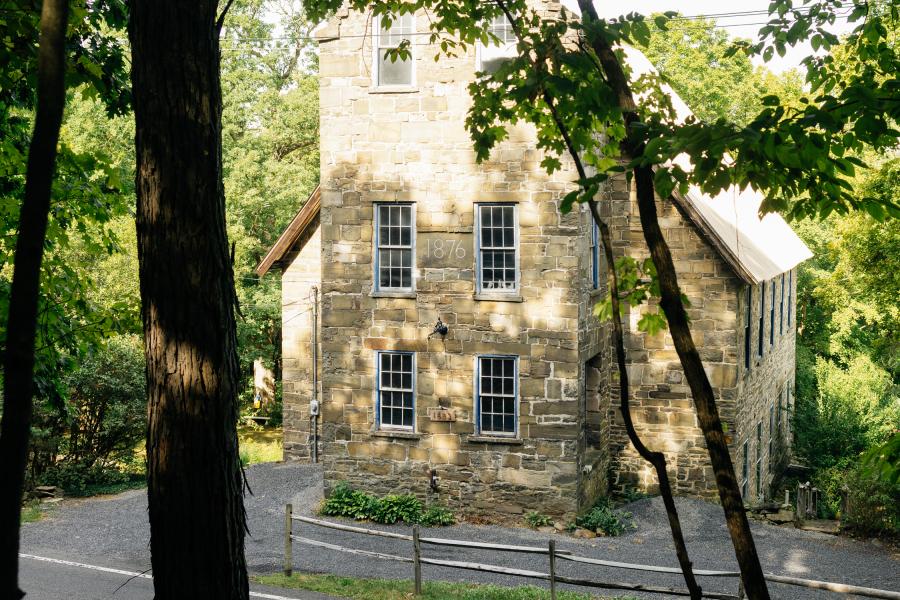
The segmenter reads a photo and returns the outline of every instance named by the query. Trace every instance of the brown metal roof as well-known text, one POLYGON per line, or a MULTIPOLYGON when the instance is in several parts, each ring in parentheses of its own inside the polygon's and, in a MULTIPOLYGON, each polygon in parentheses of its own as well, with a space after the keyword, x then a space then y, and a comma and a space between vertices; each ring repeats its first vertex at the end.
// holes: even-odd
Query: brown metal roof
POLYGON ((315 189, 294 218, 260 262, 255 271, 257 275, 262 276, 266 274, 274 264, 282 260, 319 213, 320 205, 320 189, 318 184, 315 189))

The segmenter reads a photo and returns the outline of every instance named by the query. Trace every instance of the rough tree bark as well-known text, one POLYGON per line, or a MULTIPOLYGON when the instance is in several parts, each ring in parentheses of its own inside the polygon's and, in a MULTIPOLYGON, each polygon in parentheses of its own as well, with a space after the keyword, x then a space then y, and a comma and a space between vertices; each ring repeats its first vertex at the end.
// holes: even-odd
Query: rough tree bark
MULTIPOLYGON (((633 423, 630 408, 628 378, 625 357, 624 339, 619 309, 618 277, 615 271, 609 228, 600 216, 596 201, 590 199, 588 203, 592 217, 599 227, 608 265, 608 276, 612 306, 614 329, 614 339, 620 383, 620 408, 628 437, 640 455, 652 465, 656 471, 678 560, 692 600, 699 600, 702 596, 702 590, 696 580, 683 535, 668 476, 665 457, 662 453, 650 451, 639 437, 633 423)), ((587 179, 587 173, 582 160, 573 143, 567 127, 557 113, 555 101, 551 94, 545 90, 543 94, 543 99, 574 163, 580 178, 587 179)), ((510 22, 517 37, 521 40, 518 22, 503 0, 496 0, 497 4, 510 22)))
POLYGON ((41 8, 35 123, 28 156, 24 201, 21 207, 7 325, 7 335, 4 362, 3 418, 0 427, 0 514, 0 597, 14 599, 25 596, 18 586, 18 559, 21 507, 27 458, 34 387, 35 341, 41 270, 59 135, 65 101, 65 40, 68 12, 68 0, 45 0, 41 8))
MULTIPOLYGON (((745 591, 750 600, 768 600, 769 596, 763 573, 745 511, 712 388, 691 335, 686 311, 682 302, 674 263, 658 222, 652 168, 639 166, 633 172, 642 230, 658 275, 661 294, 660 305, 666 315, 671 335, 691 390, 700 425, 715 474, 720 498, 740 569, 745 591)), ((591 42, 607 81, 615 93, 629 133, 622 145, 624 151, 632 159, 643 155, 644 147, 632 134, 632 125, 637 121, 636 104, 625 74, 610 44, 598 36, 591 42)), ((578 0, 584 18, 595 21, 599 19, 591 0, 578 0)))
POLYGON ((137 237, 145 346, 149 420, 147 443, 149 512, 153 574, 156 600, 179 598, 229 600, 247 599, 249 591, 244 553, 245 515, 243 504, 243 480, 236 433, 238 364, 234 315, 235 289, 226 231, 221 159, 221 108, 220 63, 216 1, 136 0, 130 6, 129 36, 132 49, 132 77, 136 134, 137 237))

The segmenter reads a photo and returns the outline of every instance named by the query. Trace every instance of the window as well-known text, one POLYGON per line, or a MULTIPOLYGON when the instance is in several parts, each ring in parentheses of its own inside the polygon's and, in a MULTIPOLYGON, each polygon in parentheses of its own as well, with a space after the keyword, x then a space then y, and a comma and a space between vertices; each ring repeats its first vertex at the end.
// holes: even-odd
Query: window
POLYGON ((774 278, 771 283, 771 292, 770 315, 770 328, 769 332, 770 336, 770 346, 774 346, 775 336, 775 326, 775 305, 776 283, 774 278))
POLYGON ((783 400, 786 394, 786 389, 782 389, 779 393, 778 398, 778 403, 776 407, 776 429, 777 437, 780 441, 782 437, 782 413, 785 409, 783 404, 783 400))
POLYGON ((743 445, 743 461, 742 468, 741 491, 742 497, 746 503, 746 501, 749 495, 749 441, 745 441, 743 445))
POLYGON ((755 495, 759 500, 762 496, 762 423, 758 422, 756 430, 756 451, 755 474, 755 495))
POLYGON ((744 363, 745 369, 749 370, 751 367, 751 356, 752 332, 751 328, 752 314, 752 286, 748 285, 747 289, 745 310, 746 314, 744 332, 744 363))
POLYGON ((503 13, 493 17, 488 25, 488 29, 499 41, 490 40, 486 45, 478 44, 478 70, 490 74, 496 72, 502 64, 515 55, 517 39, 511 23, 503 13))
POLYGON ((413 206, 409 204, 375 204, 376 249, 375 266, 376 270, 375 283, 377 291, 413 291, 413 265, 414 247, 413 206))
POLYGON ((378 86, 408 86, 413 84, 413 61, 411 56, 404 59, 397 57, 386 56, 386 51, 399 47, 404 40, 410 40, 414 27, 414 18, 411 13, 392 17, 381 17, 376 38, 374 62, 378 86))
POLYGON ((781 276, 781 289, 780 300, 779 323, 779 331, 780 335, 784 335, 784 318, 785 282, 785 276, 783 273, 781 276))
POLYGON ((787 323, 789 330, 791 326, 792 300, 792 293, 793 289, 792 280, 792 270, 788 272, 788 287, 787 310, 788 310, 787 317, 787 323))
POLYGON ((600 255, 599 232, 599 228, 592 215, 591 215, 591 266, 592 288, 597 290, 600 286, 600 255))
POLYGON ((515 436, 517 431, 517 357, 501 356, 479 356, 477 360, 476 389, 476 399, 479 433, 500 436, 515 436))
POLYGON ((775 436, 775 410, 776 410, 774 402, 770 405, 769 418, 768 454, 770 470, 771 471, 774 464, 775 450, 774 452, 775 436))
POLYGON ((765 304, 765 285, 764 283, 760 285, 760 309, 758 321, 758 326, 759 330, 758 333, 757 356, 761 358, 763 356, 764 340, 764 326, 765 304))
POLYGON ((518 288, 518 243, 516 206, 509 204, 500 205, 494 204, 477 205, 476 233, 477 253, 477 292, 516 292, 518 288))
POLYGON ((378 416, 379 427, 414 430, 415 395, 414 384, 414 354, 406 352, 378 352, 377 392, 378 416))

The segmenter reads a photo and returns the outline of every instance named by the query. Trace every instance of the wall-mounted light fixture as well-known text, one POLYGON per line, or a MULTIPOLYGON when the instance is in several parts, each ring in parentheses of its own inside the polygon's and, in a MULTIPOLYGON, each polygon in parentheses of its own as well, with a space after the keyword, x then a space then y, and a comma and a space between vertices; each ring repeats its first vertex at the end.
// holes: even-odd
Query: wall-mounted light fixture
POLYGON ((446 336, 448 332, 448 327, 445 323, 444 324, 439 316, 438 319, 434 327, 432 332, 429 337, 436 335, 446 336))

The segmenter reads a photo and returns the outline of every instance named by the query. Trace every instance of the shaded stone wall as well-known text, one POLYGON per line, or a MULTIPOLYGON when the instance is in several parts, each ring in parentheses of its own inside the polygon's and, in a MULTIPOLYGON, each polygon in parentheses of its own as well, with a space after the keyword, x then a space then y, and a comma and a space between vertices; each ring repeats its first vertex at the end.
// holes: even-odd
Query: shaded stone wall
POLYGON ((298 460, 309 461, 311 453, 309 407, 312 388, 312 350, 311 345, 312 323, 312 287, 321 286, 321 235, 318 219, 315 219, 285 258, 282 269, 282 359, 284 455, 285 460, 298 460))
MULTIPOLYGON (((670 478, 677 493, 710 496, 716 494, 715 482, 702 434, 697 423, 690 391, 670 335, 665 331, 652 336, 637 331, 637 323, 646 306, 629 310, 624 320, 632 414, 638 434, 650 449, 661 451, 666 455, 670 478)), ((657 199, 659 221, 673 256, 681 289, 692 303, 688 311, 693 336, 714 390, 722 420, 733 430, 736 399, 738 366, 737 295, 742 285, 731 269, 688 219, 672 202, 657 199)), ((640 457, 628 441, 618 404, 618 377, 616 364, 610 359, 612 406, 610 413, 613 464, 612 485, 617 490, 636 489, 654 491, 658 485, 653 468, 640 457)), ((627 254, 642 260, 649 255, 640 225, 634 189, 622 178, 616 178, 608 187, 607 194, 613 212, 612 233, 616 255, 627 254)), ((757 402, 751 398, 741 402, 757 402)), ((656 310, 655 301, 650 308, 656 310)))
POLYGON ((771 498, 772 487, 790 457, 791 435, 791 420, 793 416, 793 397, 796 343, 796 294, 797 272, 795 268, 790 278, 784 277, 785 296, 783 315, 781 305, 782 277, 774 278, 775 288, 774 345, 770 344, 771 315, 769 311, 772 300, 772 280, 765 282, 765 310, 763 322, 763 357, 757 355, 759 335, 760 285, 752 285, 751 314, 751 361, 749 370, 744 367, 744 333, 743 320, 746 314, 747 286, 743 286, 739 294, 739 364, 737 390, 741 400, 737 407, 733 430, 734 446, 732 454, 740 481, 744 457, 744 442, 748 441, 749 459, 748 479, 749 497, 744 500, 751 503, 771 498), (759 495, 757 494, 755 461, 758 447, 760 451, 761 461, 759 495), (756 425, 761 425, 761 442, 757 441, 756 425), (770 455, 770 430, 773 435, 770 455), (779 410, 781 414, 780 427, 777 420, 779 410), (790 304, 790 326, 787 319, 790 304))

